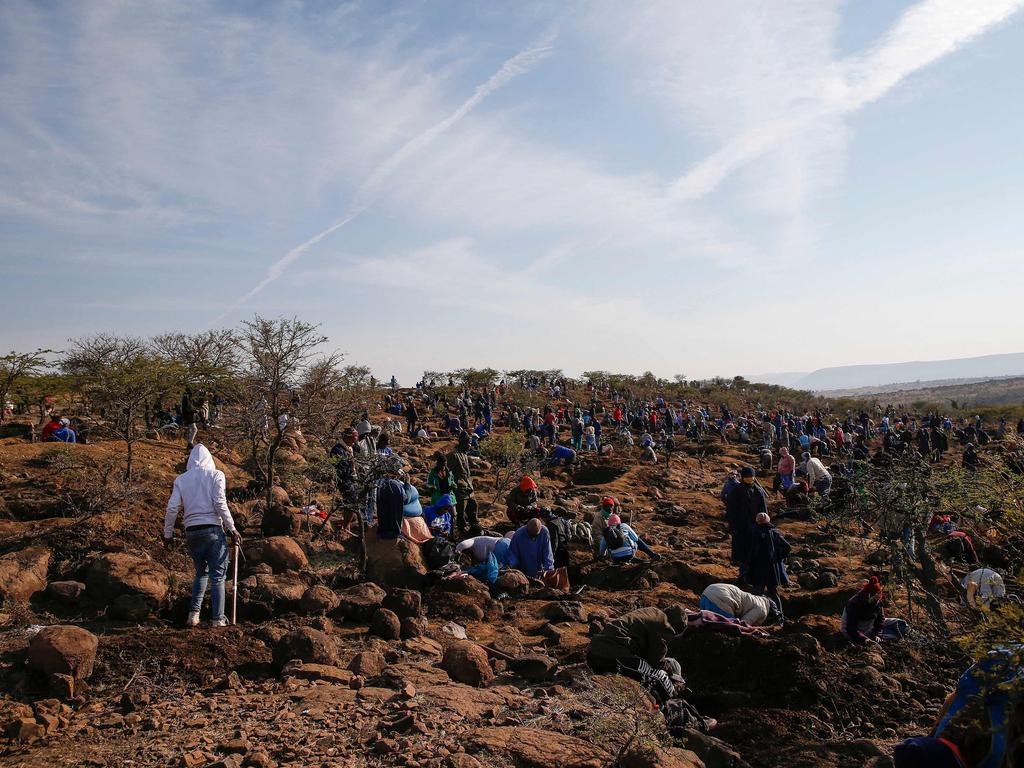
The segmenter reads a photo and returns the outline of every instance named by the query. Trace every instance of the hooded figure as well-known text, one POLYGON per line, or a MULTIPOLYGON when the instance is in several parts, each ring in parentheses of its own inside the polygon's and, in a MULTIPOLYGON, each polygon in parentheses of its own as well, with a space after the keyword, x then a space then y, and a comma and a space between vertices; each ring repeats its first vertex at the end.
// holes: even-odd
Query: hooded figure
POLYGON ((754 589, 754 593, 759 595, 766 591, 768 596, 782 615, 782 606, 777 587, 786 586, 790 583, 785 564, 785 559, 790 553, 791 547, 778 529, 773 526, 767 511, 757 515, 751 537, 751 542, 745 571, 747 579, 754 589))
POLYGON ((206 447, 200 444, 191 449, 185 472, 175 479, 166 510, 164 529, 165 547, 171 542, 178 513, 183 510, 186 544, 195 566, 191 605, 186 625, 195 627, 199 622, 200 611, 207 584, 212 583, 211 602, 213 626, 226 626, 224 607, 224 580, 228 562, 228 550, 225 531, 232 536, 235 546, 240 545, 241 541, 227 504, 225 492, 226 483, 224 473, 217 470, 212 456, 206 447))
POLYGON ((767 505, 763 489, 756 483, 753 469, 745 466, 741 472, 741 481, 730 490, 726 499, 726 507, 729 529, 732 539, 732 559, 741 565, 741 576, 745 575, 745 570, 742 566, 746 563, 749 555, 755 521, 758 514, 767 512, 767 505))

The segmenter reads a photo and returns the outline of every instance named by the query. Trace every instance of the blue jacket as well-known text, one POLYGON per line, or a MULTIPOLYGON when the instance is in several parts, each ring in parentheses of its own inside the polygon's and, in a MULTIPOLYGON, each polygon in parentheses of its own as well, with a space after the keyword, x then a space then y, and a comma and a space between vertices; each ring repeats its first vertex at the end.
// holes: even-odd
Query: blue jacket
POLYGON ((503 538, 496 543, 492 552, 497 561, 499 567, 509 567, 509 557, 510 539, 506 538, 503 538))
MULTIPOLYGON (((619 526, 624 538, 624 545, 611 551, 611 557, 615 560, 622 558, 629 558, 635 555, 638 547, 639 537, 627 523, 620 523, 619 526)), ((606 539, 602 536, 599 551, 602 556, 608 551, 608 545, 606 539)))
POLYGON ((76 433, 68 427, 62 427, 54 431, 51 435, 50 440, 55 442, 76 443, 77 441, 76 433))
POLYGON ((567 460, 575 458, 575 451, 572 449, 565 446, 558 445, 553 450, 550 457, 550 463, 555 464, 563 459, 567 460))
POLYGON ((550 536, 546 528, 542 527, 538 535, 534 539, 529 536, 527 526, 523 526, 517 530, 510 541, 508 553, 508 563, 510 567, 522 571, 527 577, 534 578, 539 572, 553 570, 554 566, 553 554, 550 542, 550 536))
POLYGON ((496 558, 493 553, 489 553, 486 560, 469 568, 467 572, 472 576, 485 583, 490 584, 494 584, 497 579, 499 571, 499 566, 496 558))

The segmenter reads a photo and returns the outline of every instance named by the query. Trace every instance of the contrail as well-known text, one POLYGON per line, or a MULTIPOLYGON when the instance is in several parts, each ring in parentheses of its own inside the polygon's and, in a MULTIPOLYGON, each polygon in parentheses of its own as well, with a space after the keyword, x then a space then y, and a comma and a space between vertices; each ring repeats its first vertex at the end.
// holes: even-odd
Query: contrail
POLYGON ((1024 5, 1024 0, 989 0, 979 3, 966 3, 961 0, 923 0, 906 11, 880 42, 864 53, 849 57, 838 63, 836 76, 823 82, 825 97, 806 111, 769 122, 727 144, 703 160, 669 187, 670 198, 677 202, 696 200, 707 195, 736 170, 765 154, 782 142, 810 126, 820 117, 846 114, 855 111, 880 98, 910 75, 962 47, 1019 11, 1024 5))
POLYGON ((377 166, 357 189, 345 214, 332 225, 291 250, 269 267, 264 277, 257 285, 218 316, 215 322, 219 322, 232 311, 252 299, 285 273, 290 266, 311 247, 360 216, 376 201, 384 184, 401 165, 413 157, 463 118, 491 94, 518 76, 529 71, 551 53, 557 32, 553 27, 534 42, 531 46, 505 61, 499 69, 474 90, 473 94, 447 117, 411 139, 377 166))

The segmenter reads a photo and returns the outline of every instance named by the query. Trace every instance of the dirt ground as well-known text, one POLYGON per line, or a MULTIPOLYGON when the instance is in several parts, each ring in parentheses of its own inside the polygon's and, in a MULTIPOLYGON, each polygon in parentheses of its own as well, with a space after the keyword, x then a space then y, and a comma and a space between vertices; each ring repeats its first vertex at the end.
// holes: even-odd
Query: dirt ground
MULTIPOLYGON (((298 609, 223 629, 182 629, 192 570, 180 540, 168 551, 159 542, 167 494, 185 452, 181 442, 144 441, 136 446, 139 487, 124 510, 84 515, 73 506, 76 479, 53 469, 52 452, 70 450, 102 462, 124 449, 114 442, 67 448, 7 439, 0 444, 0 555, 39 545, 51 551, 46 580, 89 582, 89 566, 100 554, 113 552, 148 558, 170 572, 170 590, 153 616, 120 620, 88 592, 69 604, 39 591, 28 604, 6 603, 0 635, 0 679, 5 697, 0 713, 9 720, 16 702, 57 707, 57 724, 38 739, 7 738, 0 753, 0 765, 191 766, 467 766, 642 765, 885 766, 897 740, 927 731, 967 661, 955 648, 924 633, 881 648, 854 647, 837 635, 842 604, 876 568, 865 561, 879 544, 814 522, 783 521, 778 525, 793 546, 793 586, 783 593, 788 622, 765 638, 695 634, 676 641, 672 649, 692 690, 691 703, 719 723, 708 737, 694 733, 683 744, 619 751, 635 721, 652 719, 627 707, 588 673, 583 663, 593 618, 614 616, 640 606, 682 604, 694 609, 707 584, 735 580, 719 491, 730 467, 756 462, 751 447, 727 445, 719 455, 674 454, 671 467, 642 465, 633 454, 598 460, 585 456, 574 477, 552 469, 538 479, 546 500, 587 519, 602 494, 618 497, 629 521, 663 558, 616 569, 594 560, 584 543, 573 542, 570 595, 541 590, 499 601, 467 595, 451 601, 422 596, 426 623, 420 636, 389 640, 371 634, 366 616, 311 615, 298 609), (53 702, 47 681, 26 669, 26 649, 34 627, 59 623, 77 623, 100 637, 96 666, 86 688, 62 704, 53 702), (469 639, 490 648, 494 679, 482 688, 454 681, 439 665, 455 622, 469 639), (332 638, 338 652, 328 663, 278 668, 272 651, 285 632, 309 626, 332 638), (553 660, 549 672, 528 677, 514 670, 511 658, 540 653, 553 660), (384 668, 360 674, 348 668, 358 653, 381 654, 384 668), (798 585, 806 573, 831 575, 822 588, 798 585)), ((358 559, 353 541, 297 533, 310 561, 294 578, 340 592, 354 583, 358 559)), ((451 445, 413 446, 402 437, 397 445, 422 487, 433 451, 451 445)), ((240 492, 250 480, 236 451, 216 450, 232 488, 240 492)), ((492 498, 491 473, 481 469, 476 479, 479 499, 492 498)), ((484 527, 503 521, 503 510, 482 505, 484 527)), ((887 611, 907 618, 905 596, 893 594, 887 611)), ((258 517, 249 518, 245 538, 259 539, 258 517)), ((945 598, 955 621, 957 597, 951 586, 945 598)))

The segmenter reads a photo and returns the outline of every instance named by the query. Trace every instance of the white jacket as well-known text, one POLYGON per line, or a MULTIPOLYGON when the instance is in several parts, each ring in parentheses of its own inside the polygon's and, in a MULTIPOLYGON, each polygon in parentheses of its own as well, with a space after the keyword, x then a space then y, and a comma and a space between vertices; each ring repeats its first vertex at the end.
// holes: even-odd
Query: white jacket
POLYGON ((200 444, 193 448, 188 458, 186 472, 175 478, 171 496, 167 505, 164 526, 164 538, 172 539, 175 522, 180 510, 184 509, 184 524, 186 528, 199 525, 220 525, 230 533, 236 531, 226 500, 224 473, 216 469, 212 456, 206 447, 200 444))
POLYGON ((704 591, 702 596, 727 613, 752 625, 762 625, 771 613, 771 601, 767 597, 755 595, 745 592, 735 585, 723 583, 709 585, 704 591))

